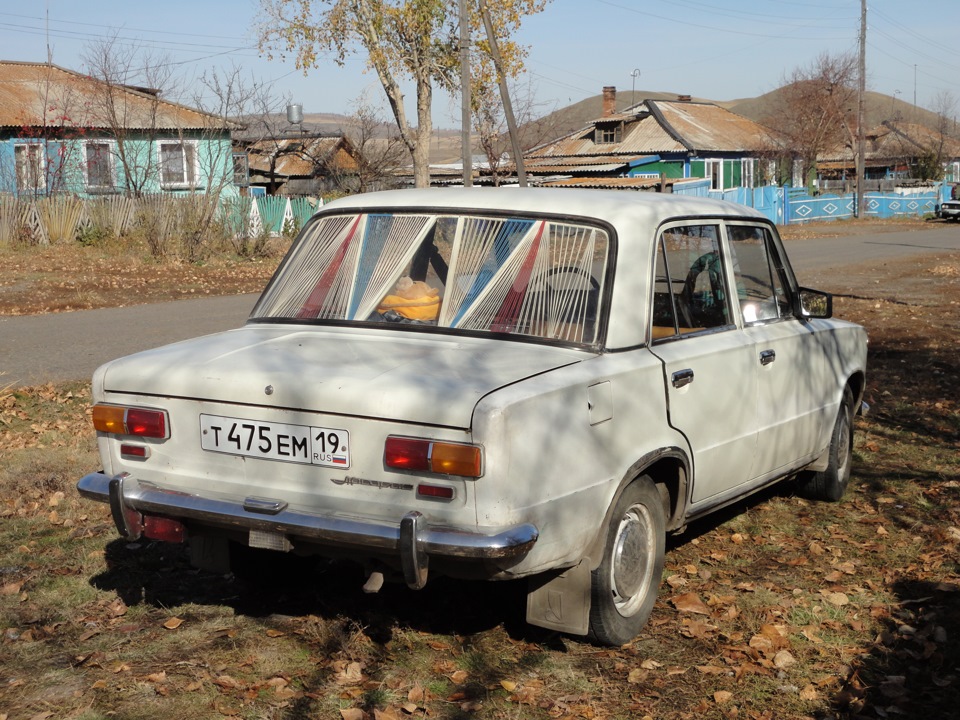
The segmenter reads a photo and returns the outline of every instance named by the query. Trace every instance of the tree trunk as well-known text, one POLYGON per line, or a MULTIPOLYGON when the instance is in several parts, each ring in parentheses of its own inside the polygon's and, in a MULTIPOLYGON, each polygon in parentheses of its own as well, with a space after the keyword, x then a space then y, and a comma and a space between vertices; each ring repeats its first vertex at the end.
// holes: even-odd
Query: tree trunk
POLYGON ((417 78, 417 112, 418 126, 416 132, 416 141, 412 151, 415 188, 430 188, 430 159, 429 154, 432 129, 431 107, 432 103, 432 86, 429 78, 424 75, 417 78))

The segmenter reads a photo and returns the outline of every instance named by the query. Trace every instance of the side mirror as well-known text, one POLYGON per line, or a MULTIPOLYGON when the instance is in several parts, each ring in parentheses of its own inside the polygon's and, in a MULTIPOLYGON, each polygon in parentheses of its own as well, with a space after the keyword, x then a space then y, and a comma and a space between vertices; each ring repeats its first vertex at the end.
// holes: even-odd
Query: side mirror
POLYGON ((832 294, 812 289, 800 287, 798 294, 798 302, 797 315, 802 318, 826 319, 832 317, 832 294))

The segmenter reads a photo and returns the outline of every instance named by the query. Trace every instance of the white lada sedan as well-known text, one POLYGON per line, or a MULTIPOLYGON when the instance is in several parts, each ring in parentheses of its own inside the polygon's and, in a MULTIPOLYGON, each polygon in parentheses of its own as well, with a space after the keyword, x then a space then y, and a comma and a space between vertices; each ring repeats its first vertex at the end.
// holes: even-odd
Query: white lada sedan
POLYGON ((667 194, 537 189, 430 189, 368 194, 329 203, 302 231, 243 327, 114 360, 93 375, 94 419, 103 469, 79 480, 80 494, 107 503, 122 536, 188 543, 197 567, 225 570, 234 544, 354 560, 366 567, 368 592, 395 578, 418 590, 435 574, 482 579, 529 578, 528 622, 617 645, 633 639, 650 614, 660 584, 666 534, 775 481, 796 477, 803 493, 830 501, 840 499, 851 475, 853 415, 860 410, 865 380, 866 335, 862 327, 831 318, 831 296, 799 286, 773 224, 744 206, 667 194))

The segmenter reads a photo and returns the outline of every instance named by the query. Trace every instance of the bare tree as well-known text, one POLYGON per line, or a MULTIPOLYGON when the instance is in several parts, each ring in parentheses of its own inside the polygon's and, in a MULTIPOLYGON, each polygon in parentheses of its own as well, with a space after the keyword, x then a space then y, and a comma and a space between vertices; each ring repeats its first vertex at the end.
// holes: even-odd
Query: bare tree
POLYGON ((72 152, 73 141, 84 136, 87 111, 83 102, 83 94, 74 83, 62 80, 68 74, 50 65, 36 66, 36 76, 30 79, 25 90, 27 94, 20 108, 10 108, 19 118, 12 134, 23 142, 15 143, 11 153, 0 158, 0 190, 13 193, 22 198, 36 199, 45 196, 52 196, 67 190, 71 180, 80 170, 76 154, 72 152))
MULTIPOLYGON (((493 186, 499 186, 504 176, 510 173, 514 167, 515 159, 511 162, 508 157, 511 147, 511 141, 507 134, 507 124, 497 86, 479 78, 473 82, 472 102, 473 128, 481 151, 486 159, 493 186)), ((512 83, 510 92, 516 114, 521 149, 527 150, 553 136, 553 129, 537 119, 549 116, 551 110, 536 102, 532 84, 528 82, 524 84, 512 83)))
POLYGON ((395 128, 391 131, 378 108, 371 103, 366 94, 354 101, 354 110, 345 134, 356 165, 353 172, 344 172, 342 168, 334 167, 329 168, 343 190, 361 193, 387 186, 397 177, 397 171, 403 161, 406 149, 395 128))
POLYGON ((951 139, 951 131, 955 126, 956 122, 955 118, 957 105, 957 101, 949 91, 943 91, 935 97, 932 110, 937 114, 935 133, 934 137, 929 147, 925 147, 917 159, 915 170, 915 176, 919 179, 926 181, 936 181, 943 180, 946 170, 946 163, 953 159, 950 149, 956 147, 956 142, 951 139))
POLYGON ((105 126, 115 144, 113 149, 123 174, 123 189, 126 194, 137 197, 142 196, 156 172, 157 159, 151 149, 152 143, 157 137, 157 116, 161 93, 171 91, 174 81, 170 63, 166 59, 141 50, 138 46, 123 41, 115 34, 87 45, 81 56, 88 74, 98 82, 98 91, 90 96, 92 115, 105 126), (134 134, 138 142, 132 142, 134 134))
POLYGON ((810 66, 794 69, 786 79, 777 99, 769 109, 761 123, 778 130, 780 141, 779 152, 783 156, 800 162, 805 181, 808 185, 815 179, 817 159, 822 154, 832 152, 844 155, 846 150, 856 153, 856 139, 857 59, 853 54, 833 55, 824 52, 810 66))

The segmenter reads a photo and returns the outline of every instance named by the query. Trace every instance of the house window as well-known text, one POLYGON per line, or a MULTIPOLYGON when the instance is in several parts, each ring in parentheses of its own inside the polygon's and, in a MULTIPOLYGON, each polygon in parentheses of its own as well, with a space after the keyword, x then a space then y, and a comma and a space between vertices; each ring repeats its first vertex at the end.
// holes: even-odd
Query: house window
POLYGON ((722 161, 718 160, 705 160, 705 176, 711 180, 711 190, 723 190, 722 165, 722 161))
POLYGON ((161 184, 164 188, 191 188, 196 186, 196 144, 191 142, 171 141, 160 141, 159 145, 161 184))
POLYGON ((113 191, 115 187, 115 181, 113 165, 113 153, 109 142, 103 141, 89 141, 84 144, 84 172, 87 189, 113 191))
POLYGON ((747 188, 755 188, 755 160, 751 158, 746 158, 741 160, 741 186, 747 188))
POLYGON ((46 187, 43 146, 39 143, 23 143, 15 145, 15 165, 17 188, 19 192, 44 192, 46 187))
POLYGON ((233 153, 233 178, 234 184, 238 187, 248 187, 250 183, 249 180, 249 163, 247 153, 233 153))
POLYGON ((595 144, 609 144, 620 143, 622 136, 623 123, 606 123, 604 124, 597 124, 595 130, 595 144))

